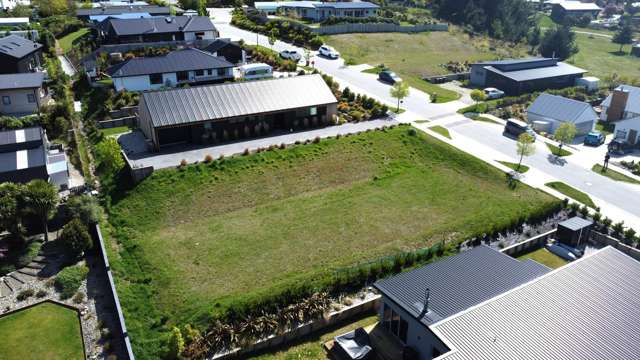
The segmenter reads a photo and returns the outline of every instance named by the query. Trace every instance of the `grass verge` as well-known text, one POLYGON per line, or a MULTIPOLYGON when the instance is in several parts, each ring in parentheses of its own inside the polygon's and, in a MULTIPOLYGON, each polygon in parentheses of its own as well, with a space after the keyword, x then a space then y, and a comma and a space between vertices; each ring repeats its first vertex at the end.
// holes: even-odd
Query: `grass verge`
POLYGON ((554 155, 562 157, 573 155, 571 154, 573 153, 565 149, 560 149, 559 147, 549 143, 545 143, 547 147, 551 152, 554 155))
POLYGON ((629 183, 634 184, 640 184, 640 181, 626 175, 617 171, 610 169, 603 171, 603 168, 601 164, 596 164, 592 167, 592 171, 616 181, 620 181, 629 183))
POLYGON ((519 167, 517 163, 515 163, 504 161, 497 161, 500 163, 522 174, 526 173, 530 168, 528 166, 521 164, 519 167))
POLYGON ((112 136, 117 135, 128 132, 132 130, 133 129, 128 126, 122 126, 118 127, 108 128, 98 130, 105 136, 112 136))
POLYGON ((438 125, 433 126, 429 127, 429 129, 447 138, 451 139, 451 137, 449 131, 445 127, 438 125))
POLYGON ((499 125, 503 125, 501 123, 495 120, 485 116, 479 115, 471 118, 472 120, 477 121, 495 124, 499 125))
POLYGON ((560 182, 552 182, 544 184, 547 186, 558 191, 563 194, 592 208, 596 207, 594 203, 590 197, 585 193, 578 190, 564 183, 560 182))
POLYGON ((552 269, 555 269, 565 265, 569 262, 552 253, 544 247, 528 253, 517 257, 518 260, 522 260, 531 259, 548 267, 552 269))
POLYGON ((82 28, 74 32, 68 34, 59 39, 58 40, 59 45, 63 52, 63 53, 67 53, 69 51, 73 48, 73 42, 77 39, 90 32, 89 28, 82 28))

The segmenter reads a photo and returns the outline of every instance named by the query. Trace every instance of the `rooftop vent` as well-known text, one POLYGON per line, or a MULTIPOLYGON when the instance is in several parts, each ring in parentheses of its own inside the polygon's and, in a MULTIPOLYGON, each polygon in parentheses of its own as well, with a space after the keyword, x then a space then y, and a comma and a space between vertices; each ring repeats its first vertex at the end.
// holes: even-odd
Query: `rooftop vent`
POLYGON ((173 19, 170 17, 166 17, 165 20, 167 23, 172 23, 173 19))

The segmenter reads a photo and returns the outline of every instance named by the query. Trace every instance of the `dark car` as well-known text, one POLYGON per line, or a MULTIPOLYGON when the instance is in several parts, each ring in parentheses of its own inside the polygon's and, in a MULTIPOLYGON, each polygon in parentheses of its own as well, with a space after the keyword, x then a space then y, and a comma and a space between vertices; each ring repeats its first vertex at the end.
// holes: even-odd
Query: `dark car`
POLYGON ((505 135, 517 138, 523 133, 527 133, 535 139, 536 135, 535 133, 528 124, 522 121, 515 119, 509 119, 506 124, 503 133, 505 135))
POLYGON ((592 146, 596 146, 596 147, 601 145, 604 144, 605 140, 605 136, 601 133, 599 132, 593 131, 588 133, 584 140, 584 144, 587 145, 592 146))
POLYGON ((618 139, 613 139, 608 145, 608 149, 609 153, 619 155, 623 155, 628 153, 632 151, 632 145, 625 141, 626 140, 618 139))
POLYGON ((378 79, 383 82, 391 84, 395 84, 396 82, 400 82, 403 80, 392 71, 388 70, 384 70, 379 73, 378 79))

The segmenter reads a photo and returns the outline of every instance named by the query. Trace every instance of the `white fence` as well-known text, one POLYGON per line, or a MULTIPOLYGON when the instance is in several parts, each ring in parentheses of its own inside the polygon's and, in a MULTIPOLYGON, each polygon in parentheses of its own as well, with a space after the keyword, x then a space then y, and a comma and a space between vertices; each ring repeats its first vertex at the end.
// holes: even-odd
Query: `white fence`
POLYGON ((433 31, 448 31, 448 24, 424 24, 408 26, 389 23, 347 23, 343 24, 339 24, 316 27, 306 27, 311 31, 319 35, 332 34, 357 33, 369 33, 392 32, 401 32, 405 33, 433 31))

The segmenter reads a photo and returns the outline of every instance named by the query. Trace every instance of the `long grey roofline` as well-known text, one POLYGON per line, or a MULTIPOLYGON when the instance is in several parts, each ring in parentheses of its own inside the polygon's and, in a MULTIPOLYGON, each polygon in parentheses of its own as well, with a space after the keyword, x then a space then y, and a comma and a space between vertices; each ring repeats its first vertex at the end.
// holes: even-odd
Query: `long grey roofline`
POLYGON ((440 356, 435 360, 455 360, 516 359, 520 360, 609 359, 636 359, 640 353, 640 334, 637 330, 640 323, 640 262, 612 247, 607 247, 597 252, 564 266, 523 285, 435 324, 429 328, 452 350, 440 356))
POLYGON ((277 79, 229 83, 214 85, 149 92, 142 93, 140 105, 146 107, 154 127, 162 127, 264 113, 337 103, 335 96, 319 74, 277 79))
POLYGON ((588 112, 591 114, 590 119, 595 120, 599 117, 588 103, 559 96, 546 93, 541 93, 534 101, 527 110, 527 112, 543 116, 548 118, 575 123, 576 120, 580 118, 583 113, 588 112))
POLYGON ((421 322, 426 326, 448 317, 547 273, 550 269, 532 260, 522 261, 518 260, 486 246, 482 245, 475 248, 424 266, 420 268, 379 281, 373 284, 379 291, 421 322), (422 308, 416 305, 424 303, 424 295, 427 287, 430 291, 429 312, 425 314, 421 313, 422 308))
POLYGON ((43 83, 44 79, 44 72, 33 72, 31 73, 0 74, 0 90, 16 89, 37 88, 41 87, 43 83))
POLYGON ((563 62, 559 62, 554 66, 550 66, 520 70, 510 71, 502 71, 493 66, 486 66, 485 69, 492 72, 496 73, 516 81, 525 81, 529 80, 550 78, 559 76, 583 74, 588 71, 563 62))
POLYGON ((10 35, 5 37, 0 38, 0 52, 12 57, 19 59, 24 57, 29 54, 42 48, 41 44, 37 43, 20 36, 14 35, 10 35))
POLYGON ((121 77, 136 76, 157 73, 170 73, 184 71, 225 68, 232 68, 234 65, 222 57, 218 57, 206 52, 193 48, 179 50, 173 51, 164 56, 150 57, 134 58, 113 66, 107 69, 107 73, 116 78, 121 77))

